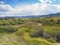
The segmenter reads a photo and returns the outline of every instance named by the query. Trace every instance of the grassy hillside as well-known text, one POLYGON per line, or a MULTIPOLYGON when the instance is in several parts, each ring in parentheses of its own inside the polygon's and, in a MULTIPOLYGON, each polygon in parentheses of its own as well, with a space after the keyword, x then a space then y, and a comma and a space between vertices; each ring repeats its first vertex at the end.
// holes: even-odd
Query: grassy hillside
POLYGON ((56 45, 55 42, 60 42, 59 40, 60 38, 60 18, 58 17, 51 18, 45 17, 47 18, 23 18, 19 19, 21 18, 11 19, 0 19, 0 45, 56 45))

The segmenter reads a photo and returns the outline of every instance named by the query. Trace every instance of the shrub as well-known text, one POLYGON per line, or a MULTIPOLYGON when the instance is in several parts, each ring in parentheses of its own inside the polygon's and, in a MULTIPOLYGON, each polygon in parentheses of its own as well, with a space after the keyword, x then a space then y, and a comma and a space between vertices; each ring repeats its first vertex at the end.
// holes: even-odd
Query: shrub
POLYGON ((47 41, 52 43, 56 42, 53 38, 49 38, 48 40, 47 38, 47 41))
POLYGON ((31 32, 30 35, 32 37, 42 37, 43 35, 44 30, 35 30, 31 32))
POLYGON ((0 26, 0 33, 4 32, 9 33, 16 32, 17 30, 17 28, 10 27, 8 26, 9 27, 5 26, 0 26))

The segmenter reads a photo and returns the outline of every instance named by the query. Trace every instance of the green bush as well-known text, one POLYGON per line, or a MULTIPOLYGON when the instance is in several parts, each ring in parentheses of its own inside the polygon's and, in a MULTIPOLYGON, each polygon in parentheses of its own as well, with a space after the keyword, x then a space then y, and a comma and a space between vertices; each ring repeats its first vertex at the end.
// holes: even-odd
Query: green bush
POLYGON ((49 38, 48 40, 47 38, 47 41, 52 43, 56 42, 53 38, 49 38))
POLYGON ((30 35, 32 37, 42 37, 43 35, 44 30, 35 30, 31 32, 30 35))
POLYGON ((10 27, 8 26, 9 27, 5 26, 0 26, 0 33, 7 32, 5 33, 10 33, 18 31, 17 30, 17 28, 10 27))

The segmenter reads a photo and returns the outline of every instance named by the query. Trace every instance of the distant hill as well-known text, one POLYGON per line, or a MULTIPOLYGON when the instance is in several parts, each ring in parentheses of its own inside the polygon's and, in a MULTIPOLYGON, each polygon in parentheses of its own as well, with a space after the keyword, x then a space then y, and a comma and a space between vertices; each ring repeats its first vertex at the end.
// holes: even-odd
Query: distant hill
POLYGON ((35 18, 46 17, 55 17, 60 16, 60 13, 56 13, 54 14, 42 15, 34 16, 36 15, 26 16, 10 16, 0 17, 0 19, 4 19, 15 18, 35 18))
POLYGON ((60 13, 56 13, 54 14, 42 15, 38 17, 56 17, 60 16, 60 13))

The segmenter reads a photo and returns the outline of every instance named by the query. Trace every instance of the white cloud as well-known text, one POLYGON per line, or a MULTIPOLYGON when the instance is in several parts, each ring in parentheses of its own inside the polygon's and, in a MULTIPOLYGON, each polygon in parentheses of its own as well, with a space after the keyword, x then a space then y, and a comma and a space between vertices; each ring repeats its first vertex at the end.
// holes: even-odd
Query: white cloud
POLYGON ((43 15, 47 14, 60 12, 60 5, 55 5, 49 4, 51 3, 55 0, 51 1, 53 0, 38 0, 42 3, 37 3, 28 5, 24 5, 20 6, 19 5, 14 8, 13 9, 10 5, 4 4, 0 4, 0 15, 1 13, 0 17, 2 14, 2 16, 6 15, 10 16, 15 15, 21 15, 19 16, 26 15, 43 15), (49 2, 50 3, 48 3, 48 2, 49 2))
POLYGON ((7 12, 11 10, 12 8, 10 5, 6 4, 3 3, 5 2, 0 1, 0 12, 7 12))
POLYGON ((45 4, 35 3, 37 4, 27 5, 21 6, 17 6, 12 12, 13 14, 18 15, 42 15, 51 13, 55 13, 60 12, 59 8, 60 10, 60 5, 55 5, 49 4, 45 4))
POLYGON ((39 0, 40 2, 44 4, 47 3, 52 3, 56 1, 57 0, 39 0))
POLYGON ((5 4, 0 4, 0 12, 6 12, 11 10, 11 7, 9 5, 5 4))
POLYGON ((9 12, 13 9, 12 8, 10 5, 6 4, 3 3, 5 2, 0 1, 0 16, 5 15, 9 15, 8 12, 9 12))
POLYGON ((4 4, 4 2, 0 1, 0 4, 4 4))

